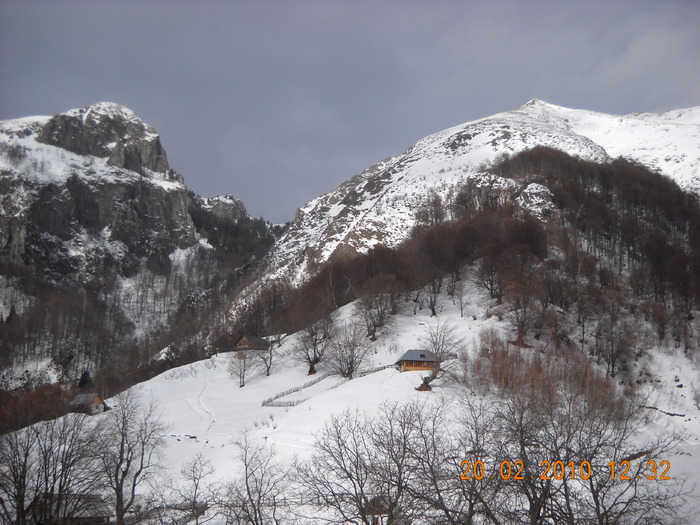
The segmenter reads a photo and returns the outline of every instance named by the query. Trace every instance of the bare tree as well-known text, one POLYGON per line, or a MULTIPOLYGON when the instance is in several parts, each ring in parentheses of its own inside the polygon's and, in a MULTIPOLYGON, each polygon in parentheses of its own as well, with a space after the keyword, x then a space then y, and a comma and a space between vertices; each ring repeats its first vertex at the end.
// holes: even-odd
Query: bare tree
POLYGON ((287 330, 287 320, 286 315, 292 296, 292 288, 287 282, 275 281, 266 286, 261 292, 260 299, 263 305, 264 325, 265 333, 272 337, 276 337, 276 342, 279 347, 281 334, 287 330))
POLYGON ((355 310, 358 315, 365 322, 367 336, 373 341, 376 340, 377 329, 386 325, 390 317, 391 312, 395 310, 394 296, 390 293, 382 293, 378 292, 365 295, 355 302, 355 310))
POLYGON ((219 502, 220 507, 227 524, 237 524, 242 523, 254 525, 266 525, 271 523, 280 524, 285 489, 288 483, 288 472, 277 462, 274 449, 264 443, 255 441, 246 431, 236 443, 238 450, 238 458, 242 466, 241 476, 226 486, 224 493, 219 502))
POLYGON ((417 227, 421 227, 428 228, 444 222, 446 218, 446 207, 443 203, 442 197, 435 191, 431 190, 425 201, 416 212, 415 217, 417 227))
POLYGON ((309 503, 322 511, 317 519, 330 523, 353 523, 372 525, 379 508, 386 517, 386 525, 398 524, 403 518, 409 522, 413 514, 407 487, 411 474, 411 457, 409 450, 413 434, 415 414, 412 405, 401 405, 384 405, 374 419, 362 413, 347 411, 331 419, 317 437, 312 458, 297 466, 297 476, 300 487, 300 493, 309 503))
MULTIPOLYGON (((599 523, 621 523, 626 521, 641 523, 687 523, 687 516, 681 515, 680 502, 692 494, 693 489, 688 487, 686 477, 674 474, 672 485, 664 481, 665 464, 671 469, 667 459, 685 439, 677 431, 640 438, 644 433, 644 421, 638 399, 627 399, 612 415, 596 406, 597 412, 592 417, 589 411, 581 410, 579 398, 572 402, 578 409, 578 426, 583 430, 570 433, 578 458, 583 458, 591 463, 593 474, 587 482, 585 491, 579 505, 580 510, 572 515, 569 519, 582 515, 590 515, 599 523), (625 473, 628 464, 630 469, 625 473)), ((564 482, 573 485, 566 477, 564 482)))
POLYGON ((593 296, 595 290, 592 286, 588 286, 580 291, 576 300, 576 317, 577 328, 576 332, 581 346, 581 350, 584 351, 590 337, 597 308, 596 302, 593 296))
POLYGON ((37 435, 28 428, 0 436, 0 506, 4 523, 13 523, 17 525, 25 525, 28 520, 28 507, 31 500, 35 495, 35 490, 33 486, 35 474, 35 455, 37 435))
POLYGON ((595 335, 597 351, 599 362, 601 358, 607 363, 607 372, 611 377, 615 377, 618 371, 619 367, 630 354, 637 339, 634 329, 629 323, 621 318, 622 317, 619 306, 608 302, 608 306, 599 319, 595 335))
POLYGON ((424 288, 424 292, 429 307, 431 311, 431 316, 436 317, 438 314, 437 310, 442 308, 443 305, 442 292, 444 281, 443 275, 437 271, 435 271, 432 276, 427 282, 424 288))
POLYGON ((319 508, 331 513, 335 518, 326 521, 340 523, 359 523, 371 525, 366 510, 366 504, 374 496, 370 476, 369 453, 371 448, 368 438, 364 431, 367 426, 366 418, 357 412, 346 411, 342 415, 332 416, 316 439, 313 456, 310 460, 297 466, 297 478, 301 487, 300 495, 319 508))
POLYGON ((293 354, 297 360, 308 365, 309 369, 308 374, 312 375, 316 373, 316 366, 322 361, 328 346, 332 338, 333 321, 329 314, 302 330, 293 349, 293 354))
POLYGON ((268 376, 270 375, 275 356, 275 349, 273 344, 271 343, 269 347, 265 349, 255 351, 255 357, 257 357, 260 363, 265 370, 265 375, 268 376))
POLYGON ((253 357, 256 351, 246 350, 240 350, 234 352, 229 364, 229 372, 235 377, 239 378, 239 387, 244 387, 247 374, 253 366, 253 357))
POLYGON ((482 255, 478 260, 477 266, 471 270, 476 284, 484 288, 489 294, 491 298, 496 299, 498 304, 501 303, 504 292, 505 285, 503 275, 500 268, 502 264, 501 255, 503 247, 499 245, 489 245, 479 252, 482 255))
POLYGON ((452 404, 443 402, 434 406, 423 405, 416 408, 415 430, 409 453, 413 461, 414 471, 408 489, 428 523, 470 524, 483 523, 500 523, 495 517, 493 507, 499 492, 501 481, 482 471, 481 467, 492 449, 494 421, 489 412, 489 403, 466 396, 460 400, 461 411, 457 413, 459 428, 455 430, 453 420, 456 414, 449 412, 452 404))
POLYGON ((426 331, 421 341, 425 348, 434 354, 435 365, 428 375, 423 377, 423 382, 418 390, 430 390, 430 383, 439 377, 449 369, 450 361, 454 360, 464 345, 464 341, 456 335, 453 326, 444 322, 437 321, 428 325, 426 331))
POLYGON ((460 316, 463 317, 465 307, 469 298, 467 293, 465 284, 463 276, 466 273, 464 268, 460 269, 458 274, 459 278, 455 284, 455 290, 456 302, 459 307, 460 311, 460 316))
POLYGON ((205 458, 200 452, 190 460, 185 463, 180 472, 180 476, 183 482, 176 490, 177 496, 182 508, 187 514, 189 524, 194 520, 195 525, 199 525, 210 521, 214 516, 204 516, 210 506, 212 497, 205 484, 205 479, 213 474, 215 471, 210 461, 205 458))
POLYGON ((343 325, 335 334, 330 344, 329 359, 328 359, 331 372, 351 380, 355 374, 360 371, 370 352, 370 349, 365 340, 362 329, 358 323, 349 322, 343 325))
POLYGON ((527 333, 533 326, 540 312, 537 307, 536 298, 542 295, 542 286, 538 274, 540 266, 536 264, 536 259, 529 251, 512 249, 507 252, 508 264, 504 265, 503 271, 508 284, 506 290, 510 305, 510 310, 506 316, 516 332, 516 346, 525 346, 524 339, 527 333))
POLYGON ((80 414, 70 414, 61 418, 40 422, 15 432, 0 436, 0 514, 3 522, 22 525, 31 520, 40 521, 71 519, 83 511, 98 482, 99 472, 95 465, 94 446, 98 442, 92 423, 87 416, 80 414))
POLYGON ((112 410, 106 415, 99 444, 99 459, 103 478, 112 493, 116 525, 124 525, 127 513, 136 510, 137 495, 145 483, 154 479, 159 467, 159 452, 163 445, 163 436, 166 431, 166 426, 161 419, 161 414, 154 400, 146 405, 134 389, 130 389, 117 396, 112 410))
POLYGON ((171 525, 177 523, 193 523, 200 525, 209 522, 217 516, 216 512, 210 512, 216 497, 215 490, 206 484, 206 479, 215 472, 211 463, 200 452, 191 459, 184 463, 177 478, 165 481, 159 484, 158 494, 154 494, 153 509, 148 512, 148 522, 163 525, 171 525))

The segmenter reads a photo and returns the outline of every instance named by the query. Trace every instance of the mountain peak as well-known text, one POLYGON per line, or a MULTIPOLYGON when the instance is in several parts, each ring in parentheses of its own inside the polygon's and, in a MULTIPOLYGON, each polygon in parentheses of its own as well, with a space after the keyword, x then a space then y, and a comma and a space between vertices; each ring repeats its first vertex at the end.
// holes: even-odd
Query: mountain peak
POLYGON ((550 104, 542 100, 535 98, 533 98, 524 104, 519 108, 523 108, 535 106, 549 106, 550 104))
POLYGON ((151 127, 146 124, 130 109, 120 104, 113 102, 98 102, 89 106, 70 110, 61 114, 71 117, 80 117, 84 122, 88 119, 100 119, 104 117, 111 119, 129 121, 141 123, 145 127, 151 127))
POLYGON ((518 111, 535 109, 536 110, 547 110, 551 111, 562 110, 566 110, 567 108, 550 103, 541 99, 533 98, 521 106, 517 109, 518 111))
POLYGON ((540 99, 533 98, 518 108, 520 110, 535 108, 544 109, 556 110, 557 109, 568 109, 540 99))
POLYGON ((130 109, 114 102, 99 102, 90 106, 70 110, 50 118, 37 134, 37 141, 59 147, 80 155, 91 155, 96 157, 107 158, 110 165, 127 169, 143 174, 148 170, 155 172, 166 172, 169 168, 165 153, 161 145, 159 137, 154 128, 144 122, 130 109))
POLYGON ((435 196, 447 203, 456 193, 455 188, 469 184, 476 203, 491 199, 509 200, 535 216, 542 215, 536 210, 552 204, 544 187, 519 187, 515 181, 487 173, 483 167, 494 165, 502 155, 513 155, 542 145, 587 161, 605 164, 618 157, 626 158, 672 178, 686 191, 700 193, 700 179, 696 174, 700 165, 700 126, 695 124, 693 110, 675 110, 662 117, 650 114, 643 117, 613 115, 555 105, 538 99, 532 99, 519 108, 456 126, 421 139, 404 153, 370 168, 301 208, 293 224, 270 254, 275 275, 291 276, 296 279, 327 261, 336 253, 365 253, 376 244, 397 247, 408 238, 417 219, 417 213, 435 196))

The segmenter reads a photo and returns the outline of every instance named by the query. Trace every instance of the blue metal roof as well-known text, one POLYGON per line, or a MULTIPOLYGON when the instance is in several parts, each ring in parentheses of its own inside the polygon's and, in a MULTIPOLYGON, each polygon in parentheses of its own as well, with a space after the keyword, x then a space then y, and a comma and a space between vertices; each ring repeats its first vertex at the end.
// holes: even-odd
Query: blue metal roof
POLYGON ((405 354, 396 362, 407 361, 415 361, 432 362, 436 361, 436 355, 430 351, 418 349, 412 349, 405 352, 405 354))

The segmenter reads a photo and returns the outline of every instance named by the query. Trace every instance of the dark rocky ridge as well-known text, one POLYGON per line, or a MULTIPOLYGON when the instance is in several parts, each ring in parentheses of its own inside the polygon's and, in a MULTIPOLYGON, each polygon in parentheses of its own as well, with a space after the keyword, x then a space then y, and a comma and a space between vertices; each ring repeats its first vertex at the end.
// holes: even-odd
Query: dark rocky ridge
POLYGON ((27 210, 27 221, 18 221, 14 226, 25 230, 12 238, 25 240, 24 246, 9 247, 21 260, 14 260, 30 267, 38 274, 57 282, 75 277, 82 281, 111 268, 123 276, 133 276, 137 270, 139 258, 146 257, 160 268, 167 267, 169 254, 177 248, 187 248, 195 243, 194 226, 188 212, 188 196, 185 188, 167 192, 145 180, 130 180, 92 184, 73 174, 64 185, 47 185, 41 188, 27 210), (86 237, 97 239, 90 250, 69 250, 66 245, 80 244, 86 237), (75 253, 62 258, 58 254, 71 252, 75 253))
MULTIPOLYGON (((99 103, 92 106, 70 111, 50 118, 38 127, 34 123, 14 133, 5 133, 11 146, 13 137, 34 138, 37 142, 60 148, 84 157, 81 163, 51 159, 48 167, 36 161, 19 178, 5 172, 0 177, 9 194, 22 195, 22 203, 13 202, 13 211, 4 203, 0 255, 6 263, 23 267, 42 280, 55 284, 86 283, 107 272, 129 277, 137 273, 141 258, 146 258, 150 266, 160 272, 168 271, 170 263, 168 256, 177 248, 183 249, 195 245, 195 228, 188 211, 190 198, 181 176, 169 167, 166 154, 154 129, 135 116, 131 110, 112 103, 99 103), (44 174, 66 163, 60 180, 44 174), (105 161, 102 165, 95 157, 105 161)), ((31 143, 24 140, 25 155, 32 157, 31 143)))
POLYGON ((59 147, 80 155, 90 155, 107 159, 107 164, 144 174, 146 169, 157 172, 165 172, 170 169, 165 152, 154 129, 139 119, 128 109, 113 103, 99 103, 92 106, 70 111, 53 117, 42 127, 36 136, 39 142, 59 147))
POLYGON ((115 376, 110 381, 127 381, 123 376, 136 370, 144 374, 166 364, 152 362, 152 357, 170 344, 173 356, 197 356, 208 351, 204 340, 224 315, 210 315, 213 309, 223 310, 246 271, 252 271, 274 240, 272 227, 262 219, 250 219, 241 201, 229 196, 206 200, 187 190, 181 175, 171 169, 159 138, 154 129, 128 109, 113 103, 100 103, 52 117, 34 117, 0 122, 0 326, 9 336, 0 335, 0 389, 74 379, 87 370, 115 376))

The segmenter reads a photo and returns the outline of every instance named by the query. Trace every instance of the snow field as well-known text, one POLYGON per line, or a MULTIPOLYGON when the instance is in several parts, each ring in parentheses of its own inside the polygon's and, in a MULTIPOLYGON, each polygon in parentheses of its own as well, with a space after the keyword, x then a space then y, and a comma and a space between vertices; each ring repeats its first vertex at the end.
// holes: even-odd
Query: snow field
MULTIPOLYGON (((162 459, 170 477, 176 477, 182 465, 200 452, 211 462, 217 472, 211 477, 218 482, 234 478, 238 470, 236 440, 247 429, 253 437, 273 444, 282 464, 291 465, 294 460, 308 458, 313 450, 315 437, 331 417, 347 410, 361 410, 373 415, 384 403, 433 402, 444 400, 457 411, 459 396, 466 394, 464 387, 447 378, 436 380, 432 392, 419 392, 414 389, 421 383, 422 372, 399 373, 396 369, 390 368, 348 381, 332 388, 339 380, 330 377, 309 388, 280 399, 310 398, 295 407, 262 407, 262 400, 310 381, 306 366, 293 362, 289 356, 295 336, 284 339, 271 375, 267 378, 261 370, 249 375, 242 389, 228 370, 233 354, 218 354, 209 359, 171 370, 139 386, 145 396, 155 399, 163 409, 163 419, 171 424, 162 459)), ((679 454, 669 458, 672 476, 688 475, 693 480, 700 481, 700 413, 694 399, 693 381, 699 386, 697 367, 677 352, 654 351, 643 363, 655 376, 646 388, 649 393, 647 404, 659 410, 648 409, 648 433, 652 434, 683 430, 688 438, 679 454)), ((495 317, 485 318, 490 302, 484 294, 470 286, 464 318, 450 297, 443 297, 443 306, 437 320, 425 309, 413 316, 413 303, 405 303, 402 310, 382 332, 373 346, 370 367, 393 363, 408 349, 421 347, 421 340, 430 322, 450 323, 464 342, 464 348, 474 358, 481 331, 488 329, 502 330, 508 336, 508 328, 495 317)), ((354 305, 348 305, 336 313, 336 324, 351 319, 354 305)), ((324 370, 323 363, 317 367, 321 374, 324 370)), ((534 348, 522 352, 537 352, 534 348)), ((467 390, 466 395, 478 395, 467 390)))

